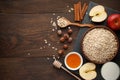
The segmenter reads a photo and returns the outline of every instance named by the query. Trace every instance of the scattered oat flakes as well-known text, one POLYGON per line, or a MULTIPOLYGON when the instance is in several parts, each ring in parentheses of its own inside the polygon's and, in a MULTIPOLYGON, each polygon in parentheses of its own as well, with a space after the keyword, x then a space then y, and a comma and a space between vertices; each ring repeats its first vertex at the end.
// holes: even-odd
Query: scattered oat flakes
POLYGON ((50 60, 49 56, 48 58, 47 56, 47 60, 50 60))
POLYGON ((71 12, 71 10, 68 10, 68 12, 71 12))
POLYGON ((52 17, 50 23, 53 23, 53 19, 52 17))
POLYGON ((44 43, 47 44, 47 42, 44 43))
POLYGON ((56 60, 56 59, 55 55, 52 55, 54 60, 56 60))
POLYGON ((52 47, 52 49, 55 49, 55 47, 52 47))
POLYGON ((58 59, 60 59, 59 55, 57 58, 58 59))
POLYGON ((68 27, 68 29, 71 29, 71 27, 68 27))
POLYGON ((28 57, 29 56, 32 54, 28 53, 28 57))
POLYGON ((43 49, 41 46, 40 49, 43 49))
POLYGON ((74 9, 75 8, 71 8, 72 12, 74 9))
POLYGON ((67 5, 67 8, 69 8, 69 5, 67 5))
POLYGON ((55 48, 56 51, 59 49, 55 48))
POLYGON ((57 21, 60 17, 61 16, 57 16, 57 21))
POLYGON ((56 29, 52 29, 53 33, 55 30, 56 29))
POLYGON ((54 26, 57 26, 55 21, 54 23, 53 21, 52 26, 56 27, 54 26))
POLYGON ((46 39, 44 39, 45 44, 47 44, 48 43, 46 39))
POLYGON ((44 39, 45 42, 48 40, 44 39))
POLYGON ((48 46, 51 46, 50 42, 49 44, 48 42, 48 46))
POLYGON ((57 30, 57 26, 55 26, 56 31, 57 30))
POLYGON ((53 15, 56 15, 54 12, 53 15))

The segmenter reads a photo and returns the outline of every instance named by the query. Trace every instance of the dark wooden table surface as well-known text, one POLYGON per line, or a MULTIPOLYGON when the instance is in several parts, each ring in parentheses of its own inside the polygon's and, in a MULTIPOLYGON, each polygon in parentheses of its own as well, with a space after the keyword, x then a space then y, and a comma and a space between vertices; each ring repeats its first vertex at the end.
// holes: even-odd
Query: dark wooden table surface
MULTIPOLYGON (((63 44, 59 43, 59 38, 56 33, 56 29, 55 25, 52 24, 52 20, 54 22, 58 16, 63 16, 74 22, 74 14, 71 8, 73 8, 73 4, 78 2, 79 0, 0 0, 0 80, 75 80, 74 78, 62 70, 61 70, 54 68, 52 64, 54 55, 58 56, 57 54, 57 50, 61 49, 63 44)), ((117 10, 120 11, 120 1, 118 0, 91 0, 97 3, 117 10)), ((70 44, 68 44, 69 46, 68 50, 65 50, 65 54, 66 54, 71 51, 72 51, 79 28, 77 27, 71 27, 73 30, 73 34, 71 35, 73 38, 73 42, 70 44)), ((59 58, 62 63, 63 63, 64 56, 59 58)), ((90 0, 81 0, 83 2, 87 2, 88 4, 90 0)), ((68 29, 63 29, 64 34, 67 30, 68 29)))

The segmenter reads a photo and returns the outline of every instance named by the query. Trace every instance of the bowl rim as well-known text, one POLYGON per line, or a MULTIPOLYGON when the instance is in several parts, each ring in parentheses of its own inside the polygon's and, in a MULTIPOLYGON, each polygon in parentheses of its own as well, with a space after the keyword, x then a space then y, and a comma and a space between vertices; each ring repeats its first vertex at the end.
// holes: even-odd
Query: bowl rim
POLYGON ((94 63, 98 64, 102 64, 107 63, 105 62, 103 62, 99 63, 101 62, 98 63, 97 61, 93 61, 88 58, 83 50, 83 44, 82 46, 84 38, 87 33, 92 30, 98 28, 102 28, 108 30, 114 35, 116 40, 118 44, 117 45, 117 51, 115 52, 115 56, 109 60, 107 62, 109 61, 110 61, 115 58, 115 57, 117 54, 119 50, 120 45, 119 47, 119 45, 120 43, 118 38, 114 31, 108 27, 103 25, 97 25, 99 26, 94 26, 94 27, 89 29, 84 33, 80 42, 81 45, 80 45, 82 53, 85 57, 86 59, 94 63))
POLYGON ((71 52, 70 52, 65 56, 64 63, 66 67, 70 70, 77 70, 82 66, 83 62, 83 58, 81 54, 77 52, 73 51, 71 52), (81 61, 80 65, 78 67, 74 68, 72 68, 68 66, 66 61, 68 56, 72 54, 76 54, 80 57, 81 61))

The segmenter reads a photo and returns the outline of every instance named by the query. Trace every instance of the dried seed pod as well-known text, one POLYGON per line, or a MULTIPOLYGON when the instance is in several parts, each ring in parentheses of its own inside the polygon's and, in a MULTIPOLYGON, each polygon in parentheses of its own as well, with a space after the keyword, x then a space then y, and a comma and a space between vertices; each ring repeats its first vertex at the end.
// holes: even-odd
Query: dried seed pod
POLYGON ((71 37, 69 37, 68 41, 70 44, 73 40, 73 38, 71 37))
POLYGON ((73 30, 72 29, 68 29, 68 34, 72 34, 73 30))
POLYGON ((66 32, 63 36, 65 39, 66 41, 69 37, 69 36, 66 32))
POLYGON ((65 42, 65 38, 63 37, 61 37, 60 40, 60 42, 63 42, 61 43, 65 42))
POLYGON ((58 30, 57 33, 60 37, 62 34, 62 30, 58 30))
POLYGON ((68 45, 66 44, 64 44, 63 47, 63 49, 67 50, 68 49, 68 45))

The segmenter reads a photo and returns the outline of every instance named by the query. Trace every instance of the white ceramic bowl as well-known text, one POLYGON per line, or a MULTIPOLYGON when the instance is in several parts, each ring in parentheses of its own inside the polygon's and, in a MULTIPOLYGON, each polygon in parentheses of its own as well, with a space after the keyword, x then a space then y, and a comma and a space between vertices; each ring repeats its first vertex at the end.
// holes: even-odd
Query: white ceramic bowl
POLYGON ((101 69, 101 73, 102 77, 106 80, 118 80, 118 78, 120 75, 120 69, 118 65, 119 64, 117 64, 114 62, 108 62, 104 64, 101 69))
POLYGON ((64 62, 66 67, 70 70, 78 70, 81 66, 83 63, 83 59, 81 55, 77 52, 72 52, 68 53, 65 57, 64 62), (75 67, 70 67, 70 64, 73 64, 73 66, 77 64, 77 66, 75 67), (68 63, 67 60, 69 59, 70 59, 68 63), (80 61, 77 63, 76 60, 80 61), (74 55, 74 59, 73 57, 74 55), (69 62, 70 62, 70 63, 69 64, 69 62))

